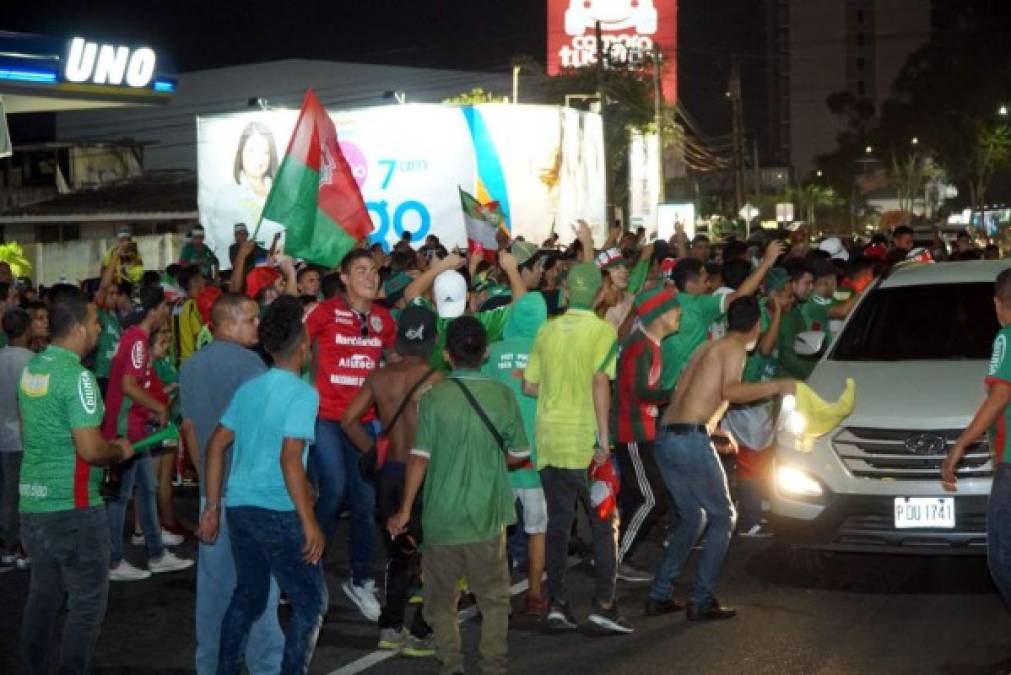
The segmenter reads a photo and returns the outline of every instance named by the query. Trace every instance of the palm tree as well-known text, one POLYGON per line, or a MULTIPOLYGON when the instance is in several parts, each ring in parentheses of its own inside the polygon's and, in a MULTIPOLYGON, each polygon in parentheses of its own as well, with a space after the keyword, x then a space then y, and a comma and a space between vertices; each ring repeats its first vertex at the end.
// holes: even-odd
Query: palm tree
POLYGON ((799 212, 804 214, 807 221, 814 230, 816 223, 816 211, 821 208, 831 207, 836 204, 836 195, 830 187, 811 182, 797 187, 788 188, 785 195, 785 200, 793 203, 799 212))

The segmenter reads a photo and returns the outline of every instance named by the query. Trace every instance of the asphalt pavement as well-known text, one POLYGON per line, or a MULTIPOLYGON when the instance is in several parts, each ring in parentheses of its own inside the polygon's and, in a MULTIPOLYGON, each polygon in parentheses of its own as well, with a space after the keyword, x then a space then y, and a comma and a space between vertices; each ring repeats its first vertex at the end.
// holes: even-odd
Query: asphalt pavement
MULTIPOLYGON (((657 673, 839 674, 846 673, 941 673, 953 675, 990 674, 1011 666, 1011 618, 994 592, 983 557, 923 557, 838 554, 824 557, 814 570, 796 570, 775 540, 733 539, 719 591, 721 601, 740 610, 737 619, 719 623, 687 623, 683 614, 646 618, 642 611, 647 585, 619 582, 620 607, 636 628, 629 636, 600 635, 585 627, 576 633, 550 634, 539 622, 522 614, 523 578, 515 577, 514 614, 509 637, 510 672, 526 674, 608 673, 638 675, 657 673)), ((138 582, 113 584, 95 661, 96 674, 193 673, 195 569, 138 582)), ((435 659, 411 659, 376 651, 377 630, 360 616, 338 587, 348 570, 343 547, 336 547, 327 564, 331 606, 312 665, 311 673, 437 674, 435 659)), ((0 673, 18 673, 15 658, 21 614, 27 591, 28 572, 10 571, 0 575, 0 673)), ((575 557, 569 573, 574 613, 585 624, 592 587, 592 567, 575 557)), ((461 627, 468 654, 468 672, 477 672, 476 648, 481 622, 472 608, 463 612, 461 627)), ((179 509, 191 523, 195 516, 195 490, 185 490, 178 499, 179 509)), ((650 569, 661 551, 657 542, 646 542, 638 562, 650 569)), ((144 564, 144 549, 126 544, 126 557, 136 564, 144 564)), ((195 556, 195 543, 186 541, 176 552, 195 556)), ((675 591, 682 598, 689 588, 683 579, 675 591)), ((342 523, 338 541, 346 541, 346 524, 342 523)), ((688 581, 694 572, 694 559, 685 575, 688 581)))

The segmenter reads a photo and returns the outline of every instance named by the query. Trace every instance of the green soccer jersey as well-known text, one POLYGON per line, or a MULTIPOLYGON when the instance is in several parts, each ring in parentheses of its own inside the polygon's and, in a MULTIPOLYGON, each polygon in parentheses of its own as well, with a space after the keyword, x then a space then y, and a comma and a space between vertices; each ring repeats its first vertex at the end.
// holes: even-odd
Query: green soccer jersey
MULTIPOLYGON (((757 348, 748 354, 743 374, 742 381, 753 383, 764 382, 774 378, 778 365, 778 347, 774 347, 773 351, 768 355, 761 354, 757 348)), ((771 323, 771 318, 768 308, 767 299, 763 298, 760 302, 761 313, 760 318, 760 328, 761 334, 766 333, 771 323)))
POLYGON ((663 369, 661 377, 661 389, 670 390, 674 388, 680 374, 696 350, 705 343, 711 325, 722 317, 725 311, 725 300, 727 296, 703 295, 695 295, 687 293, 679 293, 677 297, 681 308, 681 314, 678 332, 666 338, 662 343, 663 369))
MULTIPOLYGON (((1011 359, 1007 359, 1007 350, 1008 344, 1011 340, 1011 326, 1006 326, 1001 329, 995 339, 987 377, 985 381, 988 386, 1003 385, 1011 386, 1011 359)), ((1011 462, 1011 452, 1008 451, 1009 439, 1008 429, 1011 425, 1011 404, 1004 409, 994 426, 990 431, 990 443, 996 462, 1011 462)))
MULTIPOLYGON (((512 309, 512 304, 491 310, 479 312, 472 315, 485 328, 489 345, 502 339, 503 333, 512 309)), ((437 342, 429 360, 432 367, 443 372, 449 372, 451 368, 450 364, 444 359, 443 354, 446 343, 446 332, 449 324, 454 319, 449 319, 439 316, 437 320, 437 342)), ((426 307, 436 313, 436 310, 428 300, 420 297, 412 300, 411 304, 426 307)))
POLYGON ((51 344, 46 350, 34 356, 25 367, 18 388, 18 398, 24 431, 23 442, 24 451, 20 479, 20 511, 24 513, 54 512, 103 505, 98 489, 103 471, 84 462, 77 453, 72 434, 72 429, 100 427, 104 412, 104 407, 95 376, 83 366, 75 353, 51 344))
POLYGON ((822 331, 826 336, 826 347, 830 344, 832 338, 832 334, 830 326, 831 322, 828 311, 838 303, 834 298, 823 298, 817 295, 812 295, 808 302, 802 304, 802 310, 804 314, 806 330, 813 331, 822 331))
POLYGON ((94 372, 97 378, 108 378, 112 359, 115 354, 122 332, 121 324, 115 315, 103 309, 99 309, 98 314, 101 330, 95 356, 94 372))

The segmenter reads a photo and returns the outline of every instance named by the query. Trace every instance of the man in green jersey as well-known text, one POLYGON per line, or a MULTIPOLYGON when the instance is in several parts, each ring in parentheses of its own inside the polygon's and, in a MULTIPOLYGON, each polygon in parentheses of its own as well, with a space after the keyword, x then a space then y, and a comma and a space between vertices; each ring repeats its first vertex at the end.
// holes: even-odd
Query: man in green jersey
POLYGON ((984 381, 987 388, 987 396, 969 425, 951 448, 941 468, 941 481, 944 489, 953 492, 957 490, 957 467, 967 449, 987 430, 991 431, 990 445, 996 470, 993 477, 987 517, 987 537, 988 559, 991 575, 1005 603, 1011 604, 1011 520, 1007 517, 1011 509, 1011 454, 1009 447, 1008 427, 1011 422, 1011 360, 1008 356, 1008 344, 1011 340, 1011 268, 1002 271, 997 277, 995 284, 995 305, 997 318, 1001 328, 995 339, 987 376, 984 381))
POLYGON ((86 672, 98 637, 108 595, 109 537, 105 509, 98 490, 102 474, 97 468, 131 458, 134 449, 126 440, 105 441, 100 430, 104 407, 95 376, 81 365, 81 357, 95 348, 100 330, 95 306, 87 302, 81 290, 64 287, 49 306, 51 344, 29 361, 21 377, 18 393, 19 407, 23 425, 24 454, 19 489, 23 539, 32 560, 29 593, 22 620, 21 646, 26 673, 46 673, 54 623, 65 603, 67 610, 60 651, 59 672, 86 672))
POLYGON ((678 299, 681 310, 679 331, 662 342, 663 368, 661 379, 661 389, 672 391, 680 374, 696 350, 706 342, 711 324, 720 319, 729 305, 737 298, 753 295, 758 289, 766 274, 784 250, 780 241, 772 241, 767 248, 761 264, 745 280, 736 291, 720 296, 706 294, 707 271, 702 262, 693 257, 680 259, 673 271, 673 278, 679 292, 678 299))

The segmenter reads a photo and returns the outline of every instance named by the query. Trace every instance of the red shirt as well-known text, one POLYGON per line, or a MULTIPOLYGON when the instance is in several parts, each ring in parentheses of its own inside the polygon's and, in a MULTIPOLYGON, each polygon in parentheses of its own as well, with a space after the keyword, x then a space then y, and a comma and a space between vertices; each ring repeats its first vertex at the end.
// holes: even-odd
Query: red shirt
POLYGON ((132 375, 138 384, 145 389, 150 389, 153 371, 148 343, 149 334, 137 324, 124 331, 110 366, 108 389, 105 399, 106 405, 102 428, 103 435, 108 439, 119 437, 125 437, 132 442, 142 439, 147 435, 144 424, 148 418, 147 410, 125 395, 122 384, 125 375, 132 375), (133 412, 134 406, 144 408, 133 412))
POLYGON ((659 413, 658 406, 670 398, 670 390, 661 390, 662 356, 660 345, 640 327, 634 330, 622 344, 617 370, 612 407, 612 432, 619 443, 654 441, 656 434, 656 424, 659 413))
MULTIPOLYGON (((367 315, 362 315, 353 310, 342 296, 320 302, 304 320, 310 337, 317 346, 317 364, 316 387, 320 397, 319 418, 329 420, 339 420, 370 372, 378 366, 384 348, 392 348, 395 342, 396 324, 388 310, 374 303, 367 315)), ((370 421, 375 418, 375 410, 368 410, 362 421, 370 421)))

